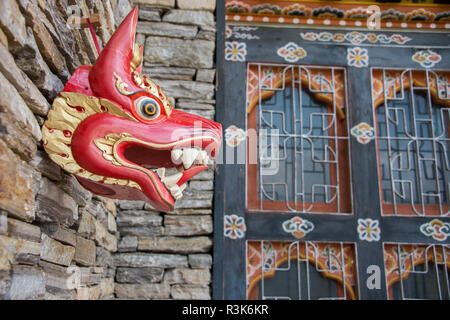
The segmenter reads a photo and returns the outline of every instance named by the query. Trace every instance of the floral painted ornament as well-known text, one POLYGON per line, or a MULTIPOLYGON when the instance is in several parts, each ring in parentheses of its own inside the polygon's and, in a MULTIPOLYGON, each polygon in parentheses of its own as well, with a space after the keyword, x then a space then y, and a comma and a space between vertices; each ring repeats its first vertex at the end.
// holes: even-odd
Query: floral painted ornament
POLYGON ((435 52, 434 52, 429 49, 424 49, 426 50, 421 50, 417 52, 412 56, 412 60, 415 62, 419 63, 422 67, 427 68, 435 67, 433 66, 442 60, 441 56, 435 52))
POLYGON ((277 50, 277 54, 285 60, 285 61, 290 62, 296 62, 301 59, 302 59, 307 56, 307 52, 304 49, 293 42, 289 42, 289 43, 282 47, 277 50))
POLYGON ((369 60, 368 51, 369 50, 358 47, 354 47, 350 48, 347 48, 347 62, 349 66, 358 67, 358 68, 367 67, 369 63, 369 60))
POLYGON ((225 215, 224 218, 224 236, 234 240, 243 238, 245 236, 246 228, 245 219, 242 217, 232 214, 234 215, 225 215))
POLYGON ((245 141, 246 137, 246 133, 244 130, 233 125, 230 125, 225 131, 225 140, 228 146, 232 147, 236 147, 243 141, 245 141))
POLYGON ((358 222, 357 231, 360 239, 363 240, 370 242, 375 241, 379 241, 380 239, 381 230, 379 227, 379 221, 368 218, 369 219, 358 219, 358 222))
POLYGON ((314 224, 311 222, 305 219, 303 219, 299 217, 294 217, 290 219, 283 222, 282 227, 285 232, 292 234, 295 238, 299 239, 304 237, 307 233, 311 232, 314 228, 314 224))
POLYGON ((450 234, 450 223, 445 223, 437 219, 435 219, 427 223, 423 224, 420 226, 420 230, 423 234, 427 236, 431 236, 434 239, 440 241, 445 241, 450 234))
POLYGON ((358 142, 362 144, 366 144, 370 142, 371 140, 375 138, 375 132, 373 128, 368 124, 364 122, 363 122, 351 128, 351 134, 356 138, 358 142))
POLYGON ((246 44, 245 42, 241 42, 234 41, 230 42, 225 42, 225 60, 236 62, 238 61, 241 62, 245 62, 246 56, 247 55, 246 44))

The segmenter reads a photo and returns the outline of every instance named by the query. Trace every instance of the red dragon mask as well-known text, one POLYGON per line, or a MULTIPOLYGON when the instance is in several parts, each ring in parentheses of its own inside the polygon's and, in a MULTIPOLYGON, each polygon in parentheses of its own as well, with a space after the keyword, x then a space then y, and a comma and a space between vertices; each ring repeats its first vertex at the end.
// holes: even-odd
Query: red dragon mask
POLYGON ((209 159, 215 157, 222 139, 222 128, 219 123, 181 111, 174 110, 165 93, 149 78, 141 75, 143 48, 134 43, 138 11, 136 7, 123 21, 102 51, 93 66, 80 66, 75 72, 54 102, 42 129, 44 147, 51 159, 68 172, 73 174, 83 187, 98 195, 125 200, 144 200, 160 211, 168 212, 173 210, 175 201, 181 197, 187 181, 195 175, 208 168, 209 159), (165 175, 166 168, 177 168, 178 172, 170 176, 165 175))

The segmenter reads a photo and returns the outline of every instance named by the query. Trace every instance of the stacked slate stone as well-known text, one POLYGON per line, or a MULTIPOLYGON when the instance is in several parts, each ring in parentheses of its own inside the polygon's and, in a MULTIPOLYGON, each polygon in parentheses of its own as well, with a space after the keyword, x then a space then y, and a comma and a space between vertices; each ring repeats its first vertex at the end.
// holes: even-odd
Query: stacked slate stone
POLYGON ((0 245, 0 299, 114 299, 115 270, 113 254, 117 249, 116 205, 114 201, 96 197, 82 188, 73 177, 65 173, 49 159, 42 147, 41 127, 55 97, 78 66, 93 63, 98 56, 88 29, 72 28, 66 23, 71 19, 96 13, 100 14, 102 25, 95 31, 99 34, 101 43, 106 43, 114 30, 117 18, 120 22, 130 5, 127 1, 91 0, 64 1, 48 0, 1 0, 0 5, 0 245), (76 4, 79 11, 68 11, 69 6, 76 4))
MULTIPOLYGON (((156 212, 148 205, 142 202, 120 201, 117 220, 120 237, 118 251, 113 257, 117 268, 115 293, 118 299, 211 299, 212 233, 212 207, 214 171, 212 167, 190 180, 182 198, 176 202, 174 213, 166 214, 156 212)), ((215 0, 138 0, 133 2, 139 5, 139 20, 137 30, 137 42, 144 45, 144 63, 143 74, 148 75, 163 88, 178 109, 210 119, 215 119, 215 70, 214 66, 215 46, 215 0)))

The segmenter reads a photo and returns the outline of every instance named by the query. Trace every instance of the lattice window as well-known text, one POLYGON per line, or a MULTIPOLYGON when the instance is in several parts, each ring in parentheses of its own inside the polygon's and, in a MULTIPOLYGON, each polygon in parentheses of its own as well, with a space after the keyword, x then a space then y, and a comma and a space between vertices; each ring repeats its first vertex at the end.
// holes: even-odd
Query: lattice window
POLYGON ((372 81, 378 152, 379 175, 380 191, 382 199, 382 210, 384 215, 446 216, 450 213, 449 200, 450 195, 449 128, 450 100, 450 87, 447 80, 448 72, 440 72, 412 70, 395 70, 375 69, 372 74, 372 81))
POLYGON ((348 139, 345 94, 345 72, 344 68, 249 63, 247 73, 247 108, 248 114, 247 125, 248 133, 255 132, 257 136, 257 147, 250 139, 248 144, 247 193, 247 208, 252 211, 270 210, 315 213, 351 213, 349 174, 348 139), (257 149, 256 162, 252 162, 252 156, 257 149))
POLYGON ((308 299, 322 299, 341 300, 357 298, 357 284, 355 249, 353 244, 340 242, 336 243, 310 242, 248 241, 247 246, 247 299, 308 299))
POLYGON ((384 253, 386 276, 386 281, 388 289, 389 299, 400 299, 404 300, 413 299, 450 299, 449 275, 450 263, 450 245, 418 245, 406 244, 384 243, 384 253))

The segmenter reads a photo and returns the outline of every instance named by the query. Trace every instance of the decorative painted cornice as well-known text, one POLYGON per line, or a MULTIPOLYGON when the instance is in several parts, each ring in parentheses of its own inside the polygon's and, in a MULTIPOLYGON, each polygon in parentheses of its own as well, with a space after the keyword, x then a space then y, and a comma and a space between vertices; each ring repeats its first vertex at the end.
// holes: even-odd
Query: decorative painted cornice
POLYGON ((379 27, 387 30, 392 29, 450 29, 450 4, 417 4, 402 2, 394 4, 385 4, 372 1, 329 1, 311 0, 299 3, 291 0, 276 1, 246 0, 226 0, 226 20, 232 22, 283 24, 352 27, 367 27, 367 22, 371 16, 374 17, 376 11, 368 11, 368 7, 374 5, 379 8, 380 23, 379 27))

